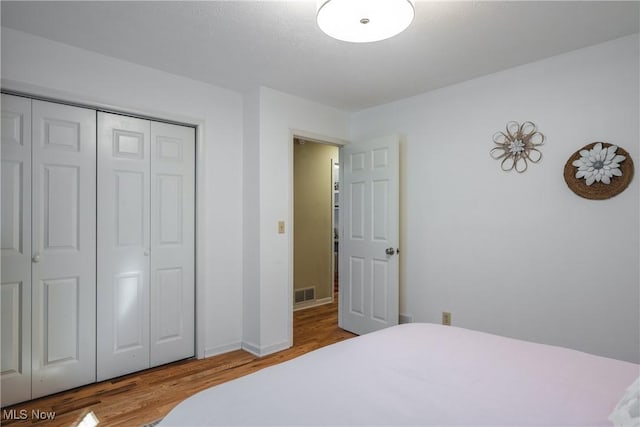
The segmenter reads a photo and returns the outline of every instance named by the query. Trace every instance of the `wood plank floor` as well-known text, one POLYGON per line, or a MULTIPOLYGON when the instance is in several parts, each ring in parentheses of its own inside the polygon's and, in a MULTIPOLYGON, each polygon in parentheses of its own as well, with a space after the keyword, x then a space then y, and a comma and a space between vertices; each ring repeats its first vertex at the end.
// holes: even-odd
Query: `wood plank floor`
POLYGON ((99 421, 99 426, 140 426, 163 417, 178 403, 193 394, 204 389, 248 374, 269 366, 280 363, 321 347, 355 336, 337 327, 337 294, 334 303, 294 312, 294 346, 290 349, 261 358, 240 350, 202 360, 191 359, 71 390, 3 409, 1 425, 12 425, 76 426, 88 413, 93 412, 99 421), (32 417, 32 411, 55 412, 55 420, 40 421, 32 417), (27 415, 25 420, 14 419, 22 413, 27 415), (10 416, 9 410, 15 410, 14 417, 10 416))

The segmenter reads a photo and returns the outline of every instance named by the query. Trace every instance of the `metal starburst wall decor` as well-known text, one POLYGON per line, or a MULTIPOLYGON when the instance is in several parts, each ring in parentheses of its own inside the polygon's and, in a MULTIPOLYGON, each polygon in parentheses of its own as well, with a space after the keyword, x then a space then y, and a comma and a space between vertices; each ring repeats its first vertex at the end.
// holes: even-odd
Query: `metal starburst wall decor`
POLYGON ((604 200, 616 196, 626 189, 631 182, 634 172, 633 160, 627 151, 616 145, 604 142, 594 142, 583 147, 577 151, 567 160, 564 170, 565 181, 571 190, 579 196, 590 200, 604 200))
POLYGON ((493 141, 497 146, 490 151, 490 155, 493 159, 498 160, 502 159, 501 168, 504 171, 516 170, 519 174, 526 171, 528 167, 528 162, 537 163, 542 159, 542 154, 537 147, 543 145, 545 137, 542 133, 538 132, 535 124, 531 122, 527 121, 520 125, 518 122, 512 121, 507 123, 505 131, 498 131, 493 136, 493 141))

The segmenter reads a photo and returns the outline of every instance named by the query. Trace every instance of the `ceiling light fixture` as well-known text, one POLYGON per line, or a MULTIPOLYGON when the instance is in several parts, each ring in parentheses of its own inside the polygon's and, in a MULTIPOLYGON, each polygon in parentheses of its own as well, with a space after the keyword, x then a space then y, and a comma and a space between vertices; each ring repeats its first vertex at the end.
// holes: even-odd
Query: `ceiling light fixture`
POLYGON ((321 30, 331 37, 344 41, 357 43, 372 42, 387 39, 401 33, 410 25, 415 16, 414 0, 318 0, 317 23, 321 30))

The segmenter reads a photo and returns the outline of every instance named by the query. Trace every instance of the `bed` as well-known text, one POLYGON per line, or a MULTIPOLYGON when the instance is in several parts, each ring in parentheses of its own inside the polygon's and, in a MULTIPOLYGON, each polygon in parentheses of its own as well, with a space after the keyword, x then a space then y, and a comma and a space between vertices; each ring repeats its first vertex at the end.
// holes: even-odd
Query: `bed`
POLYGON ((564 348, 533 343, 455 327, 430 324, 411 323, 390 328, 344 341, 201 392, 180 403, 161 422, 161 426, 223 425, 282 426, 365 426, 530 425, 612 426, 609 417, 627 390, 626 413, 633 412, 629 405, 637 404, 637 382, 631 387, 640 374, 640 365, 602 357, 564 348))

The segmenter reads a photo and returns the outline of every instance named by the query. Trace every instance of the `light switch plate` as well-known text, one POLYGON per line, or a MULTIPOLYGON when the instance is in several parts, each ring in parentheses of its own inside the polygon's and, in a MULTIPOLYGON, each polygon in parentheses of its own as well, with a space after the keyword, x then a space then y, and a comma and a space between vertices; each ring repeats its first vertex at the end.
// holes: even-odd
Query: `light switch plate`
POLYGON ((285 232, 285 222, 283 221, 278 221, 278 233, 280 234, 284 234, 285 232))

